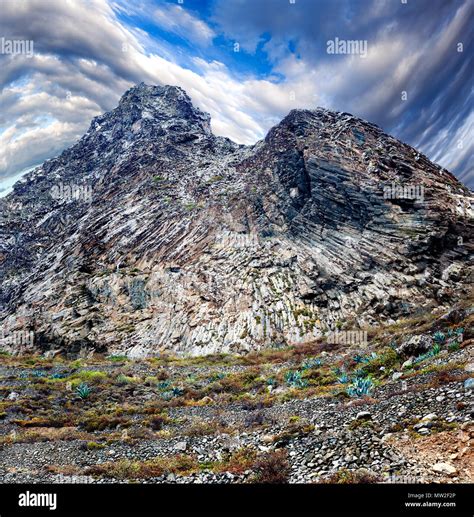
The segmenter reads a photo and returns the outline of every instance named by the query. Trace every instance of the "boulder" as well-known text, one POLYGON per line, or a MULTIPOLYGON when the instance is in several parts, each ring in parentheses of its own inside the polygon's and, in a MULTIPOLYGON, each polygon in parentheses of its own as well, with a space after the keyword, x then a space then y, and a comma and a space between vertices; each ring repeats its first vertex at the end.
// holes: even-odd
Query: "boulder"
POLYGON ((400 345, 396 350, 398 354, 405 357, 409 357, 418 356, 430 350, 433 345, 433 341, 431 337, 427 335, 418 335, 412 337, 400 345))

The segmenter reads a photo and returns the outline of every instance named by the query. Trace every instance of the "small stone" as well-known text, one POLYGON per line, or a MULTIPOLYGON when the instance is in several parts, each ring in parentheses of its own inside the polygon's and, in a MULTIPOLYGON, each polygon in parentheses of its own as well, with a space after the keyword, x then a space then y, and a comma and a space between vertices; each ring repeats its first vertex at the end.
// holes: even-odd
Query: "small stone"
POLYGON ((19 398, 19 394, 16 392, 12 392, 8 395, 7 399, 10 400, 17 400, 19 398))
POLYGON ((410 358, 402 364, 402 369, 408 368, 412 366, 413 364, 413 357, 410 358))
POLYGON ((395 381, 396 381, 402 377, 403 375, 403 373, 401 372, 395 372, 392 376, 392 380, 395 381))
POLYGON ((175 444, 174 448, 176 449, 174 450, 182 451, 182 452, 186 451, 187 447, 187 442, 183 441, 175 444))
POLYGON ((356 420, 368 420, 372 418, 372 416, 370 412, 366 411, 362 411, 358 413, 356 417, 356 420))
POLYGON ((464 384, 464 388, 467 389, 474 389, 474 378, 470 378, 466 380, 465 380, 464 384))
POLYGON ((431 470, 444 474, 453 475, 457 473, 457 472, 456 468, 452 465, 448 463, 442 462, 434 464, 431 470))

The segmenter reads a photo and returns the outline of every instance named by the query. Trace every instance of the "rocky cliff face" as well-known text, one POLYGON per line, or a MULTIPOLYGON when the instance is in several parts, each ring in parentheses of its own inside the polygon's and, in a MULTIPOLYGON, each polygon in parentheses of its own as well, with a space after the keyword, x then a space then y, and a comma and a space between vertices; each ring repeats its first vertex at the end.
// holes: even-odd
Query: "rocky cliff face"
POLYGON ((450 174, 410 147, 387 135, 376 126, 347 114, 323 110, 294 110, 254 146, 241 146, 211 133, 209 116, 194 107, 185 92, 178 87, 140 85, 125 93, 116 109, 93 120, 87 134, 74 146, 38 168, 16 185, 13 193, 0 201, 0 315, 5 347, 14 350, 19 343, 5 338, 22 331, 34 332, 34 347, 41 350, 58 349, 74 352, 84 349, 149 356, 167 350, 179 353, 243 352, 265 346, 309 342, 334 329, 351 329, 397 319, 427 307, 447 306, 465 296, 469 287, 469 263, 473 225, 472 194, 450 174))

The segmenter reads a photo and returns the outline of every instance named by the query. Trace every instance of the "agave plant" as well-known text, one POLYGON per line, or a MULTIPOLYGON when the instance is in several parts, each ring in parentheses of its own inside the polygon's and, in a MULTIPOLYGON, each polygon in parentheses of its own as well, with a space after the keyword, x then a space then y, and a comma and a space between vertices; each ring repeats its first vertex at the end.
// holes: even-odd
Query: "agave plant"
POLYGON ((462 328, 455 329, 454 334, 455 334, 455 338, 459 344, 460 343, 463 341, 464 328, 460 327, 462 328))
POLYGON ((28 374, 32 377, 41 378, 46 377, 47 373, 41 370, 33 370, 28 374))
POLYGON ((363 378, 367 377, 367 372, 363 369, 365 368, 361 367, 353 371, 353 373, 355 378, 363 378))
POLYGON ((433 338, 436 344, 441 344, 445 341, 446 337, 446 336, 443 332, 439 331, 438 331, 433 334, 433 338))
POLYGON ((354 361, 358 364, 365 363, 369 362, 369 358, 363 356, 359 354, 356 354, 354 357, 354 361))
POLYGON ((64 373, 55 373, 51 375, 51 379, 62 379, 66 377, 67 375, 64 373))
POLYGON ((185 390, 179 387, 173 387, 171 390, 172 395, 176 397, 181 396, 185 393, 185 390))
POLYGON ((160 397, 165 400, 169 400, 174 397, 171 391, 165 391, 160 394, 160 397))
POLYGON ((277 381, 272 377, 267 379, 266 383, 268 386, 272 386, 273 387, 277 385, 277 381))
POLYGON ((302 370, 307 370, 315 367, 319 367, 322 365, 322 361, 319 359, 315 358, 311 358, 304 361, 304 362, 301 367, 302 370))
POLYGON ((460 343, 462 343, 463 339, 464 328, 459 328, 455 329, 448 329, 447 334, 448 339, 447 339, 446 343, 449 351, 455 351, 459 349, 460 347, 460 343))
POLYGON ((165 390, 170 386, 170 382, 168 381, 162 381, 158 383, 157 384, 157 388, 160 390, 165 390))
POLYGON ((86 383, 82 383, 76 388, 76 392, 78 396, 82 399, 84 399, 88 398, 91 393, 91 389, 86 383))
POLYGON ((427 359, 435 356, 439 354, 441 350, 441 346, 437 343, 427 352, 419 356, 415 359, 414 364, 419 363, 427 359))
POLYGON ((364 378, 355 378, 350 386, 346 389, 347 394, 352 397, 361 397, 369 395, 374 386, 373 382, 369 376, 364 378))
POLYGON ((209 383, 211 383, 222 379, 225 378, 226 374, 224 373, 215 373, 217 374, 213 374, 208 380, 209 383))
POLYGON ((296 387, 300 388, 304 387, 308 384, 307 383, 302 377, 301 372, 297 371, 288 371, 285 375, 285 380, 288 385, 292 387, 296 387))
POLYGON ((337 378, 338 382, 342 384, 346 384, 350 382, 350 379, 348 375, 344 372, 342 372, 337 378))

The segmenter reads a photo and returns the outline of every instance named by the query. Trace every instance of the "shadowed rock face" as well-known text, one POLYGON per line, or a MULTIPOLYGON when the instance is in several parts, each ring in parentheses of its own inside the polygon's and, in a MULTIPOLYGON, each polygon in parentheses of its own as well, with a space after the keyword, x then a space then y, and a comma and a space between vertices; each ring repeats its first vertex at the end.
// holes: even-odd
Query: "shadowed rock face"
POLYGON ((194 107, 184 91, 176 87, 139 85, 126 92, 115 110, 94 119, 88 132, 76 145, 43 164, 15 186, 14 192, 0 201, 1 231, 0 235, 1 319, 5 335, 19 329, 34 331, 36 349, 62 348, 73 353, 85 348, 140 356, 167 350, 178 353, 242 352, 270 345, 310 341, 342 324, 348 328, 401 318, 423 307, 445 306, 465 296, 469 287, 468 266, 473 226, 470 191, 447 172, 410 147, 383 133, 378 127, 350 115, 323 110, 294 110, 254 146, 241 146, 211 133, 209 116, 194 107))

